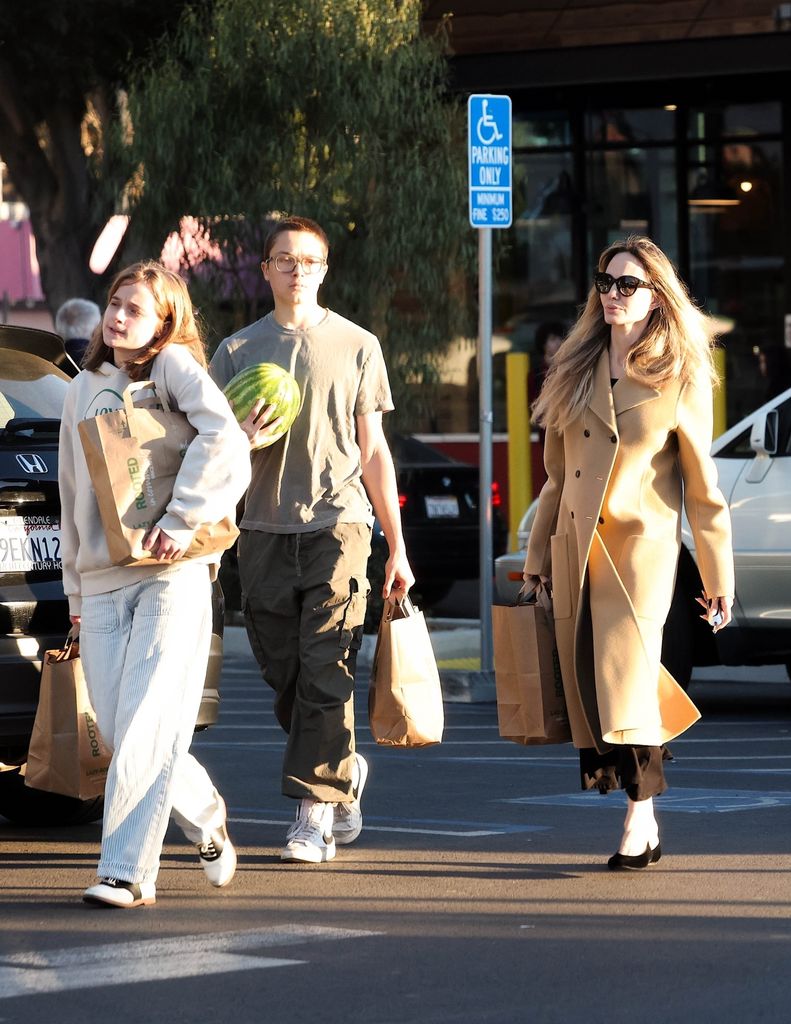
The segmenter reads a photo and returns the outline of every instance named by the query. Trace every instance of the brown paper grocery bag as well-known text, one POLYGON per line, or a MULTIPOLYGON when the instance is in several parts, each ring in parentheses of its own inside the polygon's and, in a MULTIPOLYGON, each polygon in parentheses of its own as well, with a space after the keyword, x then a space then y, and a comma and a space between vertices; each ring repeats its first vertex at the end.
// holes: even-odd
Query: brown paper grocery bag
POLYGON ((25 777, 26 786, 81 799, 89 799, 103 795, 111 754, 99 734, 81 666, 78 642, 68 639, 63 649, 45 651, 38 707, 29 748, 25 777))
POLYGON ((494 606, 492 610, 495 675, 499 732, 502 737, 524 745, 563 743, 571 740, 571 736, 555 640, 551 604, 542 587, 533 601, 512 606, 494 606))
POLYGON ((441 742, 444 725, 444 711, 438 669, 423 613, 413 606, 408 596, 392 601, 385 601, 376 645, 369 692, 369 724, 374 739, 381 745, 411 747, 431 745, 441 742))
MULTIPOLYGON (((162 517, 172 496, 174 483, 187 448, 197 433, 183 413, 170 409, 164 397, 159 398, 162 408, 141 407, 133 403, 134 392, 155 388, 151 381, 131 383, 123 393, 124 409, 110 412, 79 422, 78 429, 90 476, 95 492, 111 560, 116 565, 146 565, 163 564, 142 547, 142 541, 148 531, 162 517)), ((226 550, 238 537, 238 529, 231 518, 227 517, 218 523, 202 525, 196 532, 184 558, 193 558, 226 550)))

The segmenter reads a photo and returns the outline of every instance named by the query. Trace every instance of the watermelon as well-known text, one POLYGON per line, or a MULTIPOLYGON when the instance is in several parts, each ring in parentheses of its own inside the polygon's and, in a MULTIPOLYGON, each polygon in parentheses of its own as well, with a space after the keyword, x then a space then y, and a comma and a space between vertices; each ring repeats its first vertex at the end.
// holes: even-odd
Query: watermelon
POLYGON ((265 405, 274 405, 274 417, 282 417, 283 421, 277 432, 267 437, 263 444, 255 446, 258 448, 266 447, 274 443, 287 433, 299 412, 301 397, 297 382, 291 373, 279 365, 271 363, 261 363, 246 368, 234 376, 224 388, 224 393, 231 403, 237 420, 241 422, 246 419, 256 401, 263 398, 265 405))

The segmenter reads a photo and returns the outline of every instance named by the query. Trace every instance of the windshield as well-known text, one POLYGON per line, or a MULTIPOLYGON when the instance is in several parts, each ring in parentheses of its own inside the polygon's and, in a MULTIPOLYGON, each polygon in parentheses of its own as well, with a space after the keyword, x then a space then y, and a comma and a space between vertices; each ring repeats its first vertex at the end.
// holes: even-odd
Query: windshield
POLYGON ((9 421, 16 418, 60 419, 69 377, 47 360, 29 353, 5 349, 0 354, 0 427, 5 427, 9 421))

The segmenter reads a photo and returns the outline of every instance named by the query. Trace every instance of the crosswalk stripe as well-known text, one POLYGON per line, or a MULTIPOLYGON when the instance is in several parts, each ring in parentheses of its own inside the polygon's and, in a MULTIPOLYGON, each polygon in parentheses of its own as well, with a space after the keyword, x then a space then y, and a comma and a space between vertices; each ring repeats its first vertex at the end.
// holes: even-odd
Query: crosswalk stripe
POLYGON ((315 926, 286 925, 245 931, 179 936, 83 947, 32 951, 0 957, 0 999, 27 995, 183 978, 245 970, 255 970, 303 964, 308 961, 255 955, 259 951, 275 946, 298 946, 313 942, 346 940, 373 936, 381 933, 369 931, 315 926))

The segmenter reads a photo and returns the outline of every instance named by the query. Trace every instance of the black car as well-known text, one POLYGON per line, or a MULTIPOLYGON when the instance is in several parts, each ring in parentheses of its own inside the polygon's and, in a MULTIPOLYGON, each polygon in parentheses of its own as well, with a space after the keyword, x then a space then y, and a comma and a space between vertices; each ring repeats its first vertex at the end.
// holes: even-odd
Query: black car
MULTIPOLYGON (((412 593, 421 608, 427 609, 444 598, 456 581, 479 579, 479 467, 456 461, 414 437, 396 434, 389 441, 395 465, 402 524, 408 558, 416 579, 412 593)), ((381 581, 388 548, 378 521, 374 526, 371 558, 368 569, 371 585, 366 630, 376 629, 381 612, 381 581)), ((506 551, 508 534, 507 528, 497 511, 495 490, 493 522, 493 558, 506 551)))
MULTIPOLYGON (((79 370, 66 354, 60 337, 44 331, 0 325, 0 815, 19 823, 49 825, 90 821, 101 817, 103 798, 83 801, 27 788, 19 770, 25 763, 37 704, 43 651, 62 646, 69 624, 68 605, 62 588, 60 554, 60 510, 57 477, 58 436, 62 407, 68 382, 79 370)), ((211 653, 197 727, 201 729, 213 724, 218 716, 224 603, 220 585, 214 585, 211 653)))

